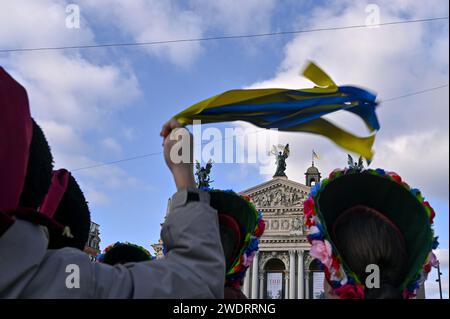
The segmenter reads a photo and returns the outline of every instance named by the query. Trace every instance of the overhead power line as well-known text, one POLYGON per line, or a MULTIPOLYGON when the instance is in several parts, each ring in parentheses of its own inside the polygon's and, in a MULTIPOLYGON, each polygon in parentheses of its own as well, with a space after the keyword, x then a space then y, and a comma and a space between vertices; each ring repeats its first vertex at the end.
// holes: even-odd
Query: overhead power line
MULTIPOLYGON (((71 170, 72 172, 89 169, 112 165, 120 163, 149 157, 164 154, 160 151, 158 152, 154 152, 117 160, 113 161, 100 163, 88 166, 78 168, 71 170)), ((430 92, 449 87, 449 84, 443 84, 445 85, 438 86, 423 90, 414 92, 399 96, 382 100, 381 103, 385 103, 405 98, 422 94, 430 92)), ((259 133, 257 132, 266 131, 264 128, 260 130, 256 130, 249 133, 250 134, 259 133)), ((230 137, 224 138, 221 139, 224 140, 231 138, 234 138, 234 136, 230 137)), ((205 142, 201 144, 209 143, 205 142)))
POLYGON ((60 50, 83 49, 99 48, 118 47, 149 46, 154 45, 180 43, 209 41, 218 40, 237 39, 252 38, 298 34, 328 31, 332 31, 354 29, 360 29, 371 28, 381 26, 389 26, 405 24, 429 22, 450 19, 447 16, 443 17, 439 17, 409 20, 396 21, 381 23, 374 25, 368 25, 364 24, 360 25, 353 25, 333 27, 329 27, 310 29, 272 32, 267 33, 221 36, 198 38, 177 39, 145 42, 113 43, 96 44, 86 45, 58 46, 20 48, 0 49, 0 53, 24 52, 45 51, 60 50))
POLYGON ((446 85, 443 85, 427 89, 420 91, 415 92, 392 98, 380 101, 383 103, 394 101, 400 99, 409 97, 425 93, 441 89, 449 86, 449 84, 444 84, 446 85))

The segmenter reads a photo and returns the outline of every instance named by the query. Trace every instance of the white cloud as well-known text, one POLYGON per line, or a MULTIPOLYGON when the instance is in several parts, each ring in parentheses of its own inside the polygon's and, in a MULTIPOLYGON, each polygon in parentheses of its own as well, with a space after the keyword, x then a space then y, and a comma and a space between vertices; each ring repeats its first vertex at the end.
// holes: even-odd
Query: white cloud
MULTIPOLYGON (((136 0, 131 1, 107 0, 88 1, 82 0, 80 6, 86 13, 100 25, 113 25, 118 32, 137 42, 153 42, 170 40, 193 39, 219 35, 239 34, 253 32, 267 32, 270 28, 270 21, 276 2, 272 0, 249 0, 245 1, 231 0, 206 1, 198 0, 185 2, 149 0, 150 1, 136 0)), ((151 45, 142 47, 147 53, 180 66, 188 66, 198 59, 203 51, 204 43, 194 41, 151 45)))
POLYGON ((77 132, 76 127, 50 120, 38 120, 38 123, 44 131, 49 143, 54 150, 58 150, 58 152, 64 152, 72 153, 86 152, 89 148, 80 136, 79 132, 77 132))
POLYGON ((102 146, 106 149, 114 153, 121 153, 122 149, 121 145, 114 139, 110 137, 109 137, 102 140, 102 146))
MULTIPOLYGON (((0 54, 0 62, 27 90, 29 97, 32 114, 43 128, 50 143, 55 160, 55 168, 65 167, 70 169, 96 163, 91 157, 94 152, 92 137, 88 140, 92 132, 97 133, 100 141, 112 118, 116 112, 131 105, 140 94, 139 84, 132 71, 125 65, 121 65, 120 61, 114 65, 95 63, 76 50, 54 51, 0 54)), ((0 48, 19 48, 72 45, 76 43, 89 44, 94 42, 94 34, 82 14, 81 29, 67 29, 65 23, 67 1, 59 0, 25 1, 1 1, 0 19, 0 48)), ((96 188, 127 186, 138 183, 123 171, 118 169, 110 169, 108 174, 103 176, 74 173, 75 177, 81 175, 79 182, 82 188, 90 188, 87 197, 92 193, 98 203, 106 203, 107 193, 100 193, 96 188)), ((117 152, 121 146, 105 137, 104 145, 117 152)))
POLYGON ((86 44, 93 43, 94 35, 92 31, 84 25, 81 29, 73 29, 67 28, 65 23, 66 15, 65 9, 69 1, 55 0, 42 0, 38 1, 20 0, 11 1, 5 0, 0 0, 0 48, 21 48, 51 46, 73 45, 75 41, 86 44))
POLYGON ((214 1, 200 0, 194 0, 192 3, 192 8, 202 19, 205 28, 211 29, 226 34, 236 34, 268 32, 271 26, 271 19, 275 8, 277 4, 275 0, 248 0, 244 1, 238 0, 218 0, 214 1))
MULTIPOLYGON (((100 166, 93 169, 84 169, 75 171, 74 174, 91 183, 95 183, 95 186, 100 189, 107 190, 127 189, 131 188, 144 187, 143 183, 137 179, 128 175, 126 171, 119 167, 110 165, 108 166, 100 166)), ((95 165, 99 163, 90 161, 84 163, 91 163, 86 166, 95 165)))
POLYGON ((88 202, 91 207, 95 205, 99 205, 104 206, 110 204, 110 200, 108 196, 104 193, 99 191, 94 190, 90 190, 88 186, 85 192, 85 196, 88 200, 88 202))
MULTIPOLYGON (((285 56, 273 78, 248 86, 253 88, 272 87, 303 88, 314 86, 307 80, 298 76, 299 71, 307 60, 316 61, 335 81, 338 85, 351 84, 369 88, 377 92, 381 100, 448 83, 448 53, 449 49, 448 22, 439 22, 380 27, 376 29, 350 30, 302 34, 290 41, 284 49, 285 56)), ((448 88, 425 94, 381 104, 378 111, 381 129, 377 137, 373 166, 398 171, 411 184, 422 188, 426 196, 448 200, 449 118, 448 88)), ((304 170, 310 165, 310 153, 313 148, 323 155, 323 160, 316 163, 324 174, 336 167, 346 166, 346 153, 324 138, 306 134, 283 134, 285 141, 291 143, 292 156, 288 161, 288 177, 304 181, 304 170)), ((363 24, 366 18, 365 7, 368 2, 362 1, 357 3, 348 1, 321 7, 298 17, 298 26, 310 28, 363 24)), ((421 17, 442 16, 448 9, 448 3, 444 1, 416 2, 393 1, 380 1, 382 22, 421 17)), ((368 134, 360 120, 353 115, 340 112, 326 117, 360 136, 368 134)))
POLYGON ((8 70, 21 79, 28 92, 33 114, 38 118, 46 120, 54 120, 60 122, 76 124, 78 128, 93 128, 104 122, 99 120, 111 115, 111 113, 131 104, 127 102, 140 96, 137 79, 126 71, 110 65, 96 65, 77 55, 66 55, 60 52, 41 52, 37 55, 21 54, 11 54, 4 62, 8 70))
MULTIPOLYGON (((153 42, 158 41, 202 37, 203 33, 201 26, 201 20, 195 13, 188 9, 183 8, 180 3, 165 1, 145 1, 141 0, 127 1, 113 0, 115 1, 98 0, 100 1, 81 1, 81 8, 100 22, 114 25, 119 32, 137 42, 153 42)), ((191 64, 201 51, 201 44, 197 42, 192 42, 188 43, 183 43, 161 44, 142 47, 145 51, 162 59, 166 59, 178 65, 191 64)))
POLYGON ((380 136, 380 140, 384 142, 383 144, 377 143, 379 150, 374 161, 374 166, 387 167, 391 170, 397 172, 400 176, 404 176, 408 183, 418 188, 423 189, 425 196, 432 196, 448 200, 448 180, 445 179, 449 176, 448 160, 449 161, 449 143, 448 135, 443 134, 442 130, 436 129, 405 135, 399 135, 391 139, 380 136))
POLYGON ((434 252, 436 256, 439 261, 441 269, 449 268, 449 249, 447 248, 441 248, 443 249, 438 249, 434 251, 434 252))
POLYGON ((136 134, 133 128, 127 128, 123 130, 122 134, 124 138, 128 141, 133 141, 135 139, 136 135, 136 134))

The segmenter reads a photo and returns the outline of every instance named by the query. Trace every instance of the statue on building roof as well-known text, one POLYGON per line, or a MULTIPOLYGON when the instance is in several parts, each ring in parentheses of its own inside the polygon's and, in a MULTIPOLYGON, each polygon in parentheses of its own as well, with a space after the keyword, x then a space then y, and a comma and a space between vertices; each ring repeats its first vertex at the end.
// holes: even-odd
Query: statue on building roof
POLYGON ((358 162, 354 161, 351 155, 348 154, 348 162, 349 168, 354 169, 360 171, 364 169, 363 159, 360 155, 358 162))
POLYGON ((276 156, 276 164, 277 166, 276 171, 274 177, 286 177, 285 171, 286 169, 286 160, 289 156, 290 153, 289 144, 285 144, 287 145, 283 145, 273 146, 271 153, 270 151, 271 154, 276 156))
POLYGON ((212 167, 212 162, 213 161, 209 160, 206 165, 205 167, 202 167, 198 161, 196 161, 196 170, 195 174, 197 178, 197 187, 200 188, 210 188, 210 183, 214 182, 210 179, 209 173, 210 174, 212 167))

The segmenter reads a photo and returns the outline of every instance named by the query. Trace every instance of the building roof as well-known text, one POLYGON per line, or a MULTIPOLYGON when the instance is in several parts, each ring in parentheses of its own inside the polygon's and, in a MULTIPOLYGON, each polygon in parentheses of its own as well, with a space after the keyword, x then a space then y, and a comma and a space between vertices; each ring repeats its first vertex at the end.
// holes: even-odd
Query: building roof
POLYGON ((313 166, 312 166, 308 168, 306 174, 320 174, 320 173, 317 167, 313 166))

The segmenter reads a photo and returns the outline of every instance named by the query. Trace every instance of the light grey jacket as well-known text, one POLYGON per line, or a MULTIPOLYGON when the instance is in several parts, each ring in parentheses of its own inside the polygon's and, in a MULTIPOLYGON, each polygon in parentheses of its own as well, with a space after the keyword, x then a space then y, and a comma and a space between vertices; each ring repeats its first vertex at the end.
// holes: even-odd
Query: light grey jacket
POLYGON ((209 193, 199 192, 200 201, 188 202, 187 191, 179 191, 172 197, 171 208, 161 231, 161 236, 169 252, 165 258, 158 260, 114 266, 91 262, 86 254, 76 249, 68 248, 47 251, 48 239, 45 228, 18 219, 0 238, 0 298, 223 298, 225 270, 225 263, 220 239, 217 212, 209 206, 209 193), (79 282, 76 278, 79 268, 79 282))

